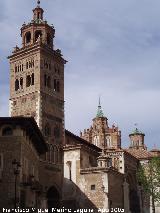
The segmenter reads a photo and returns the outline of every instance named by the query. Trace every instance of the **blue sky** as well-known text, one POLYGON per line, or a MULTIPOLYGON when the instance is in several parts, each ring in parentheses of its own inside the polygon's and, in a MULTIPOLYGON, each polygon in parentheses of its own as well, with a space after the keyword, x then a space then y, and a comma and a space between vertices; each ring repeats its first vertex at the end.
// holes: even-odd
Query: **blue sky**
MULTIPOLYGON (((115 0, 83 0, 79 1, 71 0, 41 0, 41 5, 45 11, 45 17, 51 25, 52 23, 56 30, 55 47, 61 49, 65 58, 68 62, 65 69, 65 114, 66 128, 78 135, 80 130, 90 127, 92 120, 96 113, 98 102, 98 96, 101 95, 102 106, 104 113, 109 120, 111 126, 113 122, 118 125, 122 132, 122 142, 123 146, 129 145, 129 140, 128 135, 134 128, 134 124, 138 122, 138 128, 146 134, 145 141, 149 148, 156 146, 160 148, 160 44, 160 15, 159 11, 160 5, 160 0, 123 0, 119 1, 115 0)), ((6 57, 11 53, 15 45, 21 45, 20 29, 25 20, 26 23, 32 19, 32 10, 36 5, 36 1, 32 0, 0 0, 0 27, 1 31, 0 38, 0 89, 1 93, 0 104, 0 116, 8 116, 9 82, 9 65, 6 57)))

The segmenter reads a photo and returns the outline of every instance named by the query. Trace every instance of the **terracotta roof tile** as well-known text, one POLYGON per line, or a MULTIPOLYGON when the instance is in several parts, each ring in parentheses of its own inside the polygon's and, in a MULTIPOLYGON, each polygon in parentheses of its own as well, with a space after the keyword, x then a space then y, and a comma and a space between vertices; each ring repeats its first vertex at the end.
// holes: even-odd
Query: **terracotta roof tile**
POLYGON ((145 150, 141 149, 143 150, 139 149, 126 149, 126 151, 135 157, 140 160, 145 159, 149 159, 153 157, 153 156, 149 151, 145 150))

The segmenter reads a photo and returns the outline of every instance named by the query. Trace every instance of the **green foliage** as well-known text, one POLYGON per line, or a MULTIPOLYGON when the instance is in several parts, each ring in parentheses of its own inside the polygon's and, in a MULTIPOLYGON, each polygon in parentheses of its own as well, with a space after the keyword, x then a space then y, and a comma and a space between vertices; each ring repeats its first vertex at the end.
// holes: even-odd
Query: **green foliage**
POLYGON ((160 157, 153 157, 148 163, 144 165, 140 165, 138 170, 137 177, 139 182, 143 188, 143 190, 149 195, 153 197, 151 198, 155 201, 153 202, 160 201, 160 157))

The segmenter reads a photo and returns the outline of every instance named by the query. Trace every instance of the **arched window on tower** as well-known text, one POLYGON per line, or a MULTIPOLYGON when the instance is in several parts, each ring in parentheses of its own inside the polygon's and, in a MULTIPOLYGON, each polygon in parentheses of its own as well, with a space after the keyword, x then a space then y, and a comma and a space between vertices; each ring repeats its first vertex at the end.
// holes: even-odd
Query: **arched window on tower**
POLYGON ((49 75, 47 79, 47 84, 48 88, 51 88, 51 79, 49 75))
POLYGON ((42 31, 41 30, 37 30, 35 33, 35 41, 39 40, 37 39, 41 37, 42 37, 42 31))
POLYGON ((29 87, 31 84, 31 79, 30 75, 27 75, 26 80, 26 87, 29 87))
POLYGON ((20 78, 20 86, 22 90, 23 88, 23 78, 20 78))
POLYGON ((111 136, 107 136, 106 139, 106 144, 108 148, 111 148, 112 146, 111 136))
POLYGON ((99 146, 99 136, 94 136, 94 140, 93 141, 95 146, 99 146))
POLYGON ((51 134, 51 128, 49 124, 47 123, 45 126, 44 133, 46 137, 49 137, 51 134))
POLYGON ((40 18, 40 12, 38 12, 37 17, 39 20, 40 18))
POLYGON ((27 32, 25 36, 25 40, 26 44, 30 43, 31 41, 31 32, 27 32))
POLYGON ((57 86, 57 82, 55 78, 54 80, 54 91, 56 91, 57 86))
POLYGON ((34 73, 32 73, 31 78, 31 82, 32 80, 31 84, 34 85, 34 73))
POLYGON ((15 84, 15 91, 18 91, 19 89, 19 81, 20 80, 16 79, 15 84))
POLYGON ((13 135, 13 131, 11 127, 5 127, 2 131, 2 136, 9 136, 13 135))
POLYGON ((29 67, 29 63, 27 61, 26 63, 26 69, 30 68, 29 67))

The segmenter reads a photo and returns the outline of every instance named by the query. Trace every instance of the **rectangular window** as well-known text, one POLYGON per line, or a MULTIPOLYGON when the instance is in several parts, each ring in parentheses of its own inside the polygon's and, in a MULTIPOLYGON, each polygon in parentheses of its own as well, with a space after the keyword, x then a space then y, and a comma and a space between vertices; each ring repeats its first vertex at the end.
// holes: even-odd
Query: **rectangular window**
POLYGON ((91 185, 91 190, 95 190, 95 185, 91 185))

